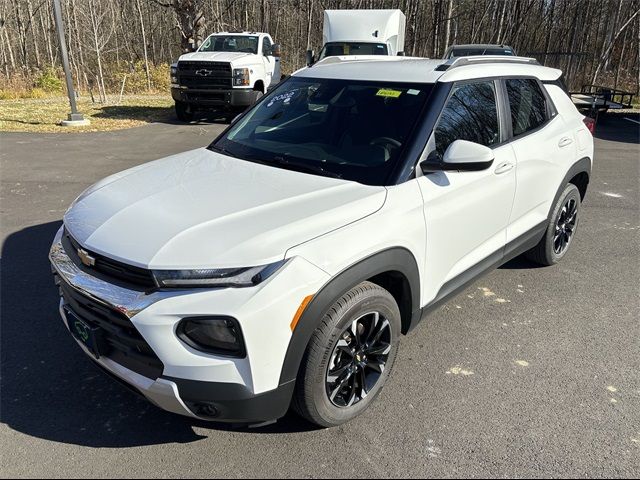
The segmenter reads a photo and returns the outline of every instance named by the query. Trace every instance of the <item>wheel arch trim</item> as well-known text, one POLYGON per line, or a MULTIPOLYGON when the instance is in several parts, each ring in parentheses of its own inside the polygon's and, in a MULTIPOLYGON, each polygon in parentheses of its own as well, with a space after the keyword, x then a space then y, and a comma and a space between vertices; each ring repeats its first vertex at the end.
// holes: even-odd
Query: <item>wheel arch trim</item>
POLYGON ((554 208, 567 185, 570 183, 573 178, 582 173, 587 174, 587 184, 584 188, 586 193, 587 187, 591 176, 592 160, 588 157, 583 157, 576 162, 570 167, 558 188, 548 213, 547 218, 550 219, 554 208))
MULTIPOLYGON (((281 373, 280 384, 286 383, 296 378, 303 357, 312 336, 327 310, 347 291, 360 283, 378 275, 388 272, 397 272, 403 275, 408 281, 411 298, 411 317, 408 321, 408 325, 420 317, 420 277, 417 263, 413 254, 404 247, 394 247, 371 255, 348 267, 336 275, 317 292, 307 306, 300 318, 292 335, 285 357, 281 373)), ((403 319, 403 332, 407 330, 409 325, 405 328, 403 319)))

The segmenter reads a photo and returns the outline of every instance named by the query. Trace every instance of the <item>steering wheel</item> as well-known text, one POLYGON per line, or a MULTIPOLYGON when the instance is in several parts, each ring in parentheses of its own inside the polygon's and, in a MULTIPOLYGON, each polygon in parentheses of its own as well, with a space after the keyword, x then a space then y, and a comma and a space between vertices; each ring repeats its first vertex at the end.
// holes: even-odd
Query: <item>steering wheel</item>
POLYGON ((403 144, 397 140, 390 137, 382 136, 383 137, 378 137, 371 140, 370 145, 375 145, 380 146, 385 149, 386 154, 385 162, 391 158, 391 150, 395 148, 400 148, 403 144))
POLYGON ((399 141, 390 137, 382 136, 384 137, 378 137, 373 139, 370 143, 370 145, 379 145, 385 147, 389 146, 393 148, 400 148, 403 144, 399 141))

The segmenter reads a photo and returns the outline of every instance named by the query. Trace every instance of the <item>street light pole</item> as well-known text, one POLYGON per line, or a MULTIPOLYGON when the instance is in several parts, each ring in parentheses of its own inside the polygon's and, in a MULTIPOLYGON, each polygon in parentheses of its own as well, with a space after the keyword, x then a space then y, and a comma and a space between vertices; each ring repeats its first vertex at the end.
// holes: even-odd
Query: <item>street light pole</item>
POLYGON ((85 119, 83 115, 77 111, 77 107, 74 88, 70 70, 64 30, 60 0, 53 0, 55 22, 58 34, 62 62, 65 75, 66 85, 71 109, 71 113, 68 115, 68 119, 61 122, 61 126, 80 126, 89 125, 89 120, 85 119))

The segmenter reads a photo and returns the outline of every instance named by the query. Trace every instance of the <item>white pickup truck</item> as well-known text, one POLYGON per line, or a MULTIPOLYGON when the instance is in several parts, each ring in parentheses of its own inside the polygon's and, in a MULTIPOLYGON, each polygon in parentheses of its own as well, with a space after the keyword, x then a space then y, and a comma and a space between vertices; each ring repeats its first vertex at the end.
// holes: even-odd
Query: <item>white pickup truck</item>
POLYGON ((267 90, 271 85, 277 84, 280 80, 280 46, 274 43, 270 35, 266 33, 251 32, 231 33, 223 32, 210 35, 196 51, 182 55, 176 64, 171 66, 171 91, 178 119, 182 121, 191 121, 196 111, 210 109, 222 110, 230 117, 256 102, 267 90))
POLYGON ((307 51, 307 67, 318 61, 330 56, 361 55, 384 55, 389 56, 404 55, 404 49, 406 18, 402 11, 397 9, 379 10, 325 10, 323 25, 323 47, 317 60, 312 49, 307 51))

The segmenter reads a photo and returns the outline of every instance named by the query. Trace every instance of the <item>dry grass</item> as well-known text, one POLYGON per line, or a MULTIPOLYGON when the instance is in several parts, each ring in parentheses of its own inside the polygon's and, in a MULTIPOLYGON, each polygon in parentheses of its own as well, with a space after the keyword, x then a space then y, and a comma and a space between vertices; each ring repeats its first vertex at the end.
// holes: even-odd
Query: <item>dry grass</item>
MULTIPOLYGON (((170 96, 166 95, 157 96, 143 95, 136 96, 125 96, 120 104, 110 103, 104 104, 92 103, 90 99, 82 98, 78 100, 78 109, 92 124, 86 127, 59 127, 59 121, 66 119, 70 109, 68 99, 64 97, 41 99, 28 99, 0 100, 0 131, 25 132, 50 132, 59 133, 109 131, 139 126, 147 123, 168 120, 173 114, 173 102, 170 96)), ((118 98, 114 96, 114 102, 118 98)))

